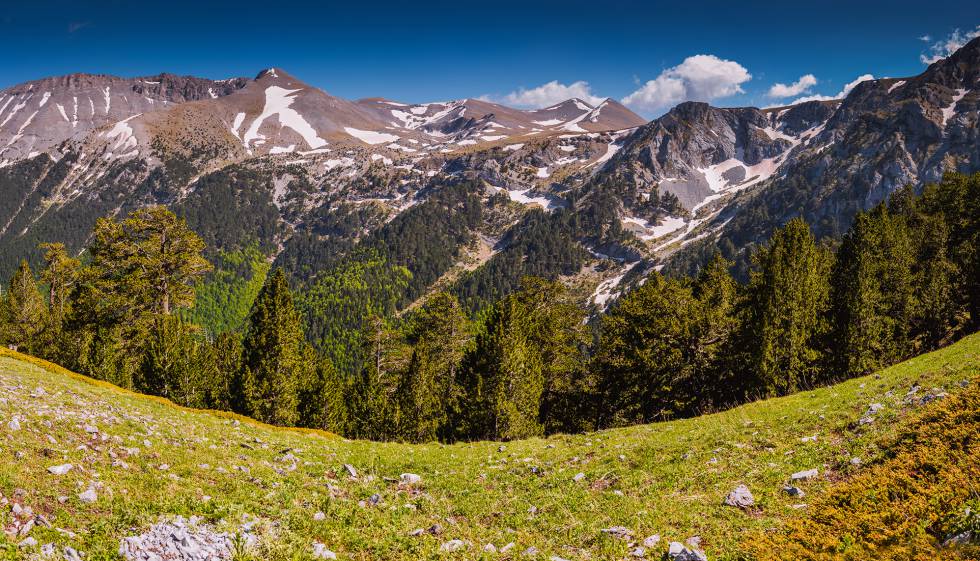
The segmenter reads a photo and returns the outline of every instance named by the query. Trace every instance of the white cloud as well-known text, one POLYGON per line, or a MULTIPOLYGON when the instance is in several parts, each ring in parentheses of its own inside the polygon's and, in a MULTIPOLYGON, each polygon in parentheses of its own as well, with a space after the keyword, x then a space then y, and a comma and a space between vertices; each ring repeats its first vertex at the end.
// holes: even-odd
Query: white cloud
MULTIPOLYGON (((947 57, 973 39, 980 36, 980 24, 973 29, 962 33, 960 29, 955 29, 950 35, 943 39, 932 44, 929 48, 929 54, 921 54, 920 59, 923 64, 931 64, 947 57)), ((932 39, 927 35, 919 38, 927 42, 932 39)))
POLYGON ((865 74, 858 77, 844 86, 842 90, 834 96, 816 95, 807 96, 799 98, 791 102, 791 104, 796 104, 811 101, 823 101, 843 99, 845 97, 860 83, 866 81, 876 79, 872 74, 865 74))
POLYGON ((712 55, 696 55, 687 58, 679 65, 662 71, 658 77, 645 83, 637 90, 622 99, 623 103, 638 111, 652 113, 665 109, 684 101, 709 101, 744 92, 740 86, 751 79, 751 74, 737 62, 721 59, 712 55))
MULTIPOLYGON (((594 95, 591 90, 591 86, 585 81, 577 81, 567 85, 559 83, 556 79, 540 86, 530 89, 521 88, 504 96, 500 101, 517 107, 528 108, 544 108, 572 98, 578 98, 593 105, 599 104, 607 98, 594 95)), ((483 96, 484 99, 493 99, 489 96, 483 96)))
POLYGON ((781 83, 777 83, 772 86, 767 93, 768 97, 775 98, 783 98, 797 96, 804 93, 808 93, 810 89, 817 84, 817 78, 812 74, 807 74, 802 76, 795 82, 789 85, 781 83))

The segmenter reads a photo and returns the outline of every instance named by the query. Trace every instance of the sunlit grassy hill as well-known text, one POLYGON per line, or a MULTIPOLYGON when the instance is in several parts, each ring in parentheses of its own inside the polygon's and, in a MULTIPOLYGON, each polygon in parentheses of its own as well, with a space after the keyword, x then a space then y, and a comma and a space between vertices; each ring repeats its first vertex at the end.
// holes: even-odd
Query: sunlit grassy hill
POLYGON ((764 535, 806 519, 810 502, 890 457, 881 444, 891 442, 913 416, 935 404, 920 405, 923 395, 961 394, 980 370, 980 336, 974 335, 946 349, 917 358, 865 378, 697 418, 580 435, 502 443, 406 445, 344 440, 330 435, 279 429, 223 414, 181 409, 161 400, 126 392, 9 351, 0 353, 0 497, 0 557, 20 559, 51 552, 55 560, 76 551, 83 560, 119 559, 121 540, 176 517, 199 517, 193 531, 229 533, 228 555, 245 559, 308 559, 333 553, 339 559, 622 559, 636 554, 659 559, 671 542, 700 537, 700 547, 710 559, 740 559, 747 536, 764 535), (756 503, 746 510, 722 504, 729 492, 742 483, 750 489, 756 503), (794 473, 816 469, 819 476, 794 482, 806 496, 791 496, 783 490, 794 473))

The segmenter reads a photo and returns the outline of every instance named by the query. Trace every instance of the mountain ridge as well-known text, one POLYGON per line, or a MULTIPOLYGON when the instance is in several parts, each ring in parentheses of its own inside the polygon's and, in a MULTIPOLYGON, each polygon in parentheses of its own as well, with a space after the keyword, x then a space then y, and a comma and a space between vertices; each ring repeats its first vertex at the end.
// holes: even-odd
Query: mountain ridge
MULTIPOLYGON (((193 224, 222 249, 240 247, 248 234, 236 224, 267 224, 252 229, 260 245, 292 268, 314 269, 336 251, 346 251, 405 211, 425 202, 433 192, 475 181, 484 207, 497 209, 467 234, 495 246, 482 267, 503 267, 522 232, 541 210, 553 229, 569 215, 579 224, 563 243, 588 256, 576 270, 543 266, 540 274, 565 276, 595 288, 588 300, 605 304, 651 269, 693 272, 715 248, 739 262, 774 229, 801 212, 820 235, 840 235, 858 210, 869 208, 906 183, 918 187, 950 171, 971 172, 980 168, 977 120, 980 40, 974 40, 948 58, 933 64, 917 77, 865 80, 840 100, 815 101, 774 108, 720 108, 697 102, 684 102, 653 121, 641 120, 613 99, 593 105, 574 98, 542 109, 519 110, 476 98, 414 105, 377 97, 348 101, 310 86, 277 68, 263 70, 253 79, 233 79, 211 97, 212 82, 144 79, 110 91, 110 111, 92 102, 97 117, 85 131, 71 132, 73 109, 63 118, 56 106, 66 98, 53 95, 42 107, 68 137, 26 154, 30 126, 18 133, 45 93, 38 86, 0 92, 0 142, 0 185, 9 201, 0 207, 0 264, 7 271, 40 242, 65 238, 75 248, 96 217, 148 204, 169 204, 201 218, 193 224), (213 219, 212 203, 243 213, 225 223, 213 219), (161 104, 153 96, 179 96, 192 100, 161 104), (115 98, 136 97, 133 107, 115 98), (222 184, 221 203, 212 186, 222 184)), ((89 95, 105 91, 99 82, 89 95)))

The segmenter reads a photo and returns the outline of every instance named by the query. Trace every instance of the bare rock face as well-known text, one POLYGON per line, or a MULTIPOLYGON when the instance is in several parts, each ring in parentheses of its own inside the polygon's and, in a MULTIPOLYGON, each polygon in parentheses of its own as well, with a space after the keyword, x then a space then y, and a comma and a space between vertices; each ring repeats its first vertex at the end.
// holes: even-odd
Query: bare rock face
POLYGON ((164 109, 184 102, 216 98, 230 94, 244 86, 248 80, 240 78, 217 81, 193 77, 168 74, 139 78, 122 78, 106 75, 73 74, 28 82, 0 91, 0 162, 10 162, 54 148, 66 140, 83 138, 94 130, 143 113, 164 109))
MULTIPOLYGON (((976 38, 952 55, 931 65, 924 73, 913 77, 870 80, 860 83, 842 100, 829 118, 787 156, 776 174, 747 197, 732 203, 723 214, 734 217, 720 236, 738 247, 765 239, 772 230, 791 218, 802 214, 815 230, 815 235, 840 235, 850 224, 856 212, 878 205, 899 188, 910 185, 917 189, 928 183, 938 181, 947 172, 974 173, 980 169, 980 40, 976 38)), ((782 116, 786 132, 800 130, 796 119, 803 116, 787 113, 782 116)))
POLYGON ((663 116, 640 127, 624 140, 623 146, 604 167, 602 173, 619 182, 634 186, 640 191, 672 193, 690 211, 713 195, 746 188, 772 177, 787 160, 792 150, 810 139, 832 114, 834 105, 814 102, 776 110, 762 110, 754 108, 716 108, 700 102, 686 102, 677 106, 663 116))

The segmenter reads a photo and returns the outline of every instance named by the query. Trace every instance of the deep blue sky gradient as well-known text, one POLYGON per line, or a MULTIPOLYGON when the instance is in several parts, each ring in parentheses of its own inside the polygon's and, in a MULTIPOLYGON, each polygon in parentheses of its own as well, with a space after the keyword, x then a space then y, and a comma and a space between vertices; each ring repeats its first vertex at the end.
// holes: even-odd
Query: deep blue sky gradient
POLYGON ((827 1, 808 5, 790 0, 770 3, 673 1, 596 1, 397 2, 356 0, 333 2, 140 0, 64 1, 0 0, 0 88, 44 76, 86 72, 133 76, 169 72, 210 77, 251 76, 272 65, 333 94, 352 99, 375 96, 411 102, 505 94, 522 86, 531 88, 555 79, 563 83, 588 80, 595 94, 620 98, 690 55, 709 54, 741 63, 754 76, 743 87, 747 93, 715 101, 718 105, 767 105, 766 90, 775 82, 789 83, 810 72, 820 80, 814 92, 833 95, 857 75, 912 76, 926 67, 918 58, 928 47, 919 37, 928 34, 937 40, 955 29, 974 29, 980 22, 980 1, 827 1))

